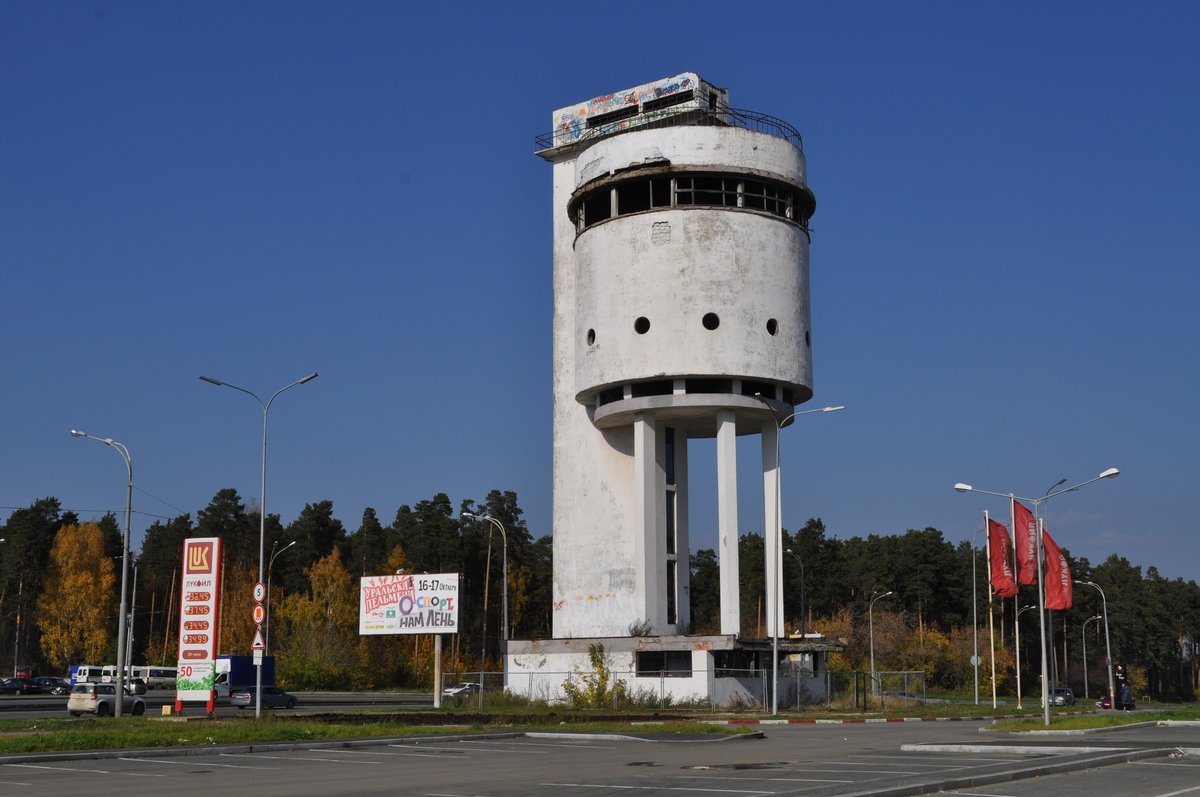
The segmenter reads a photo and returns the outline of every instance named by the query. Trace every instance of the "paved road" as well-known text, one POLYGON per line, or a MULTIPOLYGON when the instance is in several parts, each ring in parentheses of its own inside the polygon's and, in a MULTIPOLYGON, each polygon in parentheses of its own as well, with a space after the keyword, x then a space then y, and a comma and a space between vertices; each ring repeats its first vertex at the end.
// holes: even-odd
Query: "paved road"
POLYGON ((979 722, 866 724, 765 726, 763 739, 690 741, 592 736, 482 735, 447 739, 399 740, 333 747, 317 745, 200 750, 195 755, 175 756, 131 751, 99 760, 56 760, 52 757, 0 762, 0 793, 17 797, 90 794, 132 796, 224 793, 262 795, 411 795, 418 797, 591 797, 634 794, 649 797, 741 797, 928 794, 945 784, 960 794, 994 797, 1127 795, 1131 797, 1200 794, 1200 755, 1170 759, 1153 750, 1176 747, 1200 752, 1200 728, 1147 728, 1087 736, 1014 738, 981 734, 979 722), (1052 775, 1055 768, 1079 767, 1066 775, 1052 775), (1109 763, 1142 755, 1149 756, 1128 764, 1109 763), (1055 789, 1044 790, 1050 776, 1055 789))
MULTIPOLYGON (((322 710, 358 710, 375 706, 432 707, 432 696, 408 693, 337 693, 297 692, 299 709, 318 708, 322 710)), ((67 696, 34 695, 30 696, 0 696, 0 718, 18 719, 48 717, 66 717, 67 696)), ((162 706, 174 704, 174 692, 152 691, 143 696, 147 704, 147 715, 160 715, 162 706)), ((246 713, 228 705, 228 701, 218 701, 217 716, 240 716, 246 713)), ((203 704, 196 703, 185 706, 185 713, 189 715, 203 714, 203 704)))

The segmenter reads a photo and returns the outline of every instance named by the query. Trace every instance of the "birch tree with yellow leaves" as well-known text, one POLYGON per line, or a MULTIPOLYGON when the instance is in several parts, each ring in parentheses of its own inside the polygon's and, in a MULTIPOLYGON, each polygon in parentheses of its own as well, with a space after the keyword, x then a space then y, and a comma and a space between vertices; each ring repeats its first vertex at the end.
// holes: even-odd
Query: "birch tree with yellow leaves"
POLYGON ((116 577, 114 563, 106 554, 102 529, 95 523, 62 526, 55 537, 43 591, 38 601, 38 620, 43 654, 54 667, 64 672, 73 663, 89 662, 102 664, 113 635, 116 609, 113 598, 116 577))

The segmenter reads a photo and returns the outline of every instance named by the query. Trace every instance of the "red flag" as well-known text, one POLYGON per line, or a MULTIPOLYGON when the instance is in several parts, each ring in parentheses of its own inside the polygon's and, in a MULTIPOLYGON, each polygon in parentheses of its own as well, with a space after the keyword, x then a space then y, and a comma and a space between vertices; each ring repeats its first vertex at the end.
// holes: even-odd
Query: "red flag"
POLYGON ((1047 531, 1043 530, 1043 543, 1045 559, 1045 609, 1062 610, 1071 608, 1073 600, 1073 583, 1069 565, 1057 545, 1047 531))
POLYGON ((991 583, 995 596, 1002 598, 1007 598, 1017 596, 1018 588, 1015 582, 1010 551, 1010 543, 1007 526, 988 518, 988 537, 991 583))
POLYGON ((1028 509, 1013 499, 1012 506, 1013 524, 1017 566, 1017 582, 1022 585, 1031 585, 1037 582, 1037 526, 1035 517, 1028 509))

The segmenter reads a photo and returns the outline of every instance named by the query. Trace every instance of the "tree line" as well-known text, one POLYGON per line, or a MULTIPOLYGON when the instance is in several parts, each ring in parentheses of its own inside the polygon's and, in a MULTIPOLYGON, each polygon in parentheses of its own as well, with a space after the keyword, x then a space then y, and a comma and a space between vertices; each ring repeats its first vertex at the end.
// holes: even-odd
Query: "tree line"
MULTIPOLYGON (((502 540, 489 522, 461 518, 463 513, 488 514, 504 525, 507 539, 510 638, 549 638, 552 626, 552 545, 550 536, 532 537, 514 492, 493 490, 479 503, 466 499, 456 507, 445 493, 399 508, 387 526, 367 507, 354 531, 347 531, 328 500, 308 504, 289 525, 271 513, 263 521, 265 558, 271 560, 267 641, 282 681, 295 688, 367 688, 427 685, 433 668, 431 637, 360 637, 357 632, 358 577, 399 572, 460 574, 459 633, 446 642, 444 669, 458 671, 502 668, 502 540)), ((800 530, 783 535, 784 616, 789 633, 818 632, 846 641, 846 649, 831 659, 832 669, 869 669, 868 607, 873 596, 893 592, 873 605, 874 645, 878 670, 925 670, 928 684, 951 690, 969 689, 976 676, 971 657, 979 649, 981 690, 991 693, 988 576, 984 555, 968 541, 952 544, 935 528, 844 539, 830 537, 820 519, 810 519, 800 530)), ((114 514, 84 523, 50 496, 12 513, 0 531, 0 640, 9 640, 0 667, 27 665, 37 672, 65 672, 70 663, 112 663, 116 647, 121 532, 114 514)), ((216 536, 223 538, 221 652, 248 652, 254 631, 252 587, 259 577, 259 513, 230 488, 219 490, 204 509, 151 524, 144 536, 132 580, 132 662, 175 663, 182 541, 186 538, 216 536)), ((1139 694, 1160 699, 1193 699, 1200 682, 1196 645, 1200 635, 1200 589, 1194 581, 1168 580, 1115 554, 1096 566, 1064 550, 1075 579, 1099 583, 1105 592, 1113 658, 1124 663, 1139 694)), ((1099 592, 1077 584, 1073 608, 1049 614, 1056 681, 1080 688, 1083 682, 1082 647, 1087 644, 1089 680, 1099 695, 1105 682, 1103 622, 1082 623, 1102 612, 1099 592)), ((1034 588, 1025 587, 1016 599, 991 602, 999 693, 1012 694, 1018 653, 1026 693, 1038 688, 1040 648, 1036 612, 1021 612, 1021 651, 1014 650, 1014 616, 1018 608, 1037 603, 1034 588)), ((764 544, 762 535, 748 532, 739 539, 741 636, 765 638, 764 544)), ((719 627, 719 562, 712 548, 691 555, 691 633, 716 633, 719 627)))

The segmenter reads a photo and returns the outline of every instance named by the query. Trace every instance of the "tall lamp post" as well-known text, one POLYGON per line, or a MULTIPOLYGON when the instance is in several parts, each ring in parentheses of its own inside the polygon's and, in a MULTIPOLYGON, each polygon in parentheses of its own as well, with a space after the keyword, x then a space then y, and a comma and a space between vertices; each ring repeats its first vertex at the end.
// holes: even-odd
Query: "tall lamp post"
MULTIPOLYGON (((977 581, 977 561, 975 541, 981 533, 987 529, 979 529, 973 534, 971 546, 972 572, 972 597, 973 619, 973 652, 972 661, 974 672, 974 690, 975 704, 979 705, 979 669, 980 663, 978 647, 978 624, 977 581)), ((989 624, 991 615, 990 598, 991 593, 989 585, 989 624)), ((994 668, 994 644, 993 646, 993 670, 994 668)), ((993 672, 993 685, 995 681, 993 672)))
POLYGON ((285 551, 296 544, 298 540, 293 540, 282 548, 276 551, 274 546, 277 546, 278 542, 273 543, 272 553, 268 562, 266 588, 265 624, 264 655, 269 655, 270 635, 270 612, 271 590, 271 579, 274 560, 285 551))
MULTIPOLYGON (((279 389, 265 402, 254 392, 242 387, 209 376, 199 375, 200 380, 218 386, 226 386, 250 396, 258 402, 262 410, 263 418, 260 499, 260 534, 258 582, 262 583, 264 579, 265 529, 266 508, 267 436, 269 409, 275 398, 290 388, 306 383, 318 377, 318 372, 313 372, 279 389)), ((256 718, 261 718, 262 668, 261 659, 256 665, 256 683, 255 714, 256 718)), ((269 624, 269 614, 265 618, 269 624)))
POLYGON ((895 594, 890 590, 881 594, 872 596, 869 603, 869 635, 870 665, 872 689, 873 695, 878 693, 878 684, 875 665, 874 648, 873 623, 873 606, 876 601, 883 598, 895 594))
POLYGON ((775 509, 776 527, 774 531, 774 543, 769 557, 764 554, 764 562, 767 569, 765 583, 773 586, 772 595, 768 596, 768 605, 771 611, 770 629, 772 640, 772 714, 778 714, 778 635, 782 620, 782 536, 783 532, 782 519, 780 453, 779 439, 783 427, 798 416, 845 410, 845 405, 828 406, 821 408, 793 412, 780 418, 768 398, 756 392, 753 397, 769 408, 776 426, 775 451, 775 509))
POLYGON ((1086 639, 1086 635, 1087 631, 1086 627, 1089 622, 1097 621, 1102 619, 1102 615, 1096 615, 1085 620, 1082 627, 1082 636, 1081 634, 1084 683, 1085 691, 1084 695, 1085 699, 1089 699, 1089 684, 1087 664, 1086 639))
POLYGON ((75 437, 87 438, 104 444, 116 450, 125 462, 127 469, 127 495, 124 533, 123 537, 119 608, 117 660, 117 669, 115 677, 116 698, 113 709, 114 717, 120 717, 122 713, 125 679, 126 649, 127 581, 130 538, 130 532, 133 477, 131 458, 128 448, 123 444, 111 438, 100 438, 72 428, 69 433, 75 437))
POLYGON ((800 595, 800 615, 801 619, 800 626, 800 632, 802 640, 806 635, 805 595, 805 571, 802 559, 790 548, 784 551, 795 560, 800 569, 801 580, 800 595))
MULTIPOLYGON (((973 492, 1007 498, 1011 501, 1019 499, 1033 504, 1037 519, 1036 540, 1036 561, 1039 623, 1041 650, 1041 682, 1044 725, 1050 725, 1050 709, 1046 636, 1043 577, 1043 539, 1044 525, 1038 509, 1051 498, 1065 493, 1075 491, 1093 482, 1118 476, 1120 472, 1116 467, 1105 470, 1095 477, 1070 487, 1056 490, 1052 486, 1041 499, 1018 496, 1012 493, 1003 493, 984 490, 962 482, 956 483, 953 488, 960 493, 973 492)), ((1063 483, 1059 481, 1056 486, 1063 483)))
POLYGON ((1014 640, 1015 662, 1015 672, 1017 695, 1017 709, 1023 709, 1022 701, 1020 663, 1020 650, 1019 617, 1023 612, 1037 608, 1034 604, 1030 604, 1023 607, 1018 608, 1014 618, 1014 628, 1015 636, 1014 640))
POLYGON ((503 640, 507 642, 509 638, 508 615, 508 595, 507 540, 506 529, 500 521, 486 513, 478 514, 463 511, 459 517, 482 521, 488 521, 498 529, 502 536, 502 564, 503 584, 502 607, 502 621, 503 625, 502 636, 503 640))
POLYGON ((1102 600, 1102 614, 1105 631, 1105 638, 1109 695, 1111 708, 1116 708, 1115 685, 1113 671, 1113 663, 1110 644, 1109 627, 1105 594, 1103 590, 1096 582, 1076 580, 1075 583, 1095 588, 1100 593, 1102 600))

